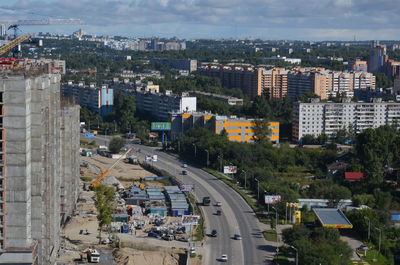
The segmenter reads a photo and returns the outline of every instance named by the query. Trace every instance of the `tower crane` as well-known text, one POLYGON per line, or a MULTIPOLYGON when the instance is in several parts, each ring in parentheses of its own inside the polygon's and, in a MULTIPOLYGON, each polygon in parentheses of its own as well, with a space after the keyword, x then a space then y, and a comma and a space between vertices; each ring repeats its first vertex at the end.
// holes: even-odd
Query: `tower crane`
POLYGON ((8 43, 0 47, 0 55, 5 54, 11 51, 15 47, 26 40, 30 39, 30 34, 25 34, 18 37, 18 31, 20 26, 27 26, 50 25, 65 25, 84 24, 83 20, 70 18, 66 19, 60 19, 46 18, 44 19, 32 19, 22 20, 3 22, 2 24, 7 26, 8 30, 12 29, 14 32, 14 39, 8 43))

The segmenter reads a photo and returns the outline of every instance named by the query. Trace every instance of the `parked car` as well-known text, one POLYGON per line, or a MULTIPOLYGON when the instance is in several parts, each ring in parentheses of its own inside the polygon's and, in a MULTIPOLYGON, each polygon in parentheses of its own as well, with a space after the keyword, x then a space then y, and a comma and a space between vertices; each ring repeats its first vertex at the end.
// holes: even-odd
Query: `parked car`
POLYGON ((196 254, 195 248, 193 247, 192 246, 189 250, 189 254, 196 254))
POLYGON ((217 231, 218 230, 214 229, 212 230, 210 235, 212 236, 210 237, 217 237, 217 231))
POLYGON ((228 255, 226 254, 222 254, 219 260, 219 261, 226 262, 228 261, 228 255))
POLYGON ((184 236, 180 237, 176 240, 179 241, 184 242, 188 242, 188 237, 184 236))
POLYGON ((367 251, 371 249, 367 246, 365 245, 360 245, 360 247, 359 247, 355 250, 362 251, 367 251))
POLYGON ((162 239, 167 241, 171 241, 175 239, 173 235, 164 235, 162 238, 162 239))
POLYGON ((149 232, 148 235, 148 237, 160 238, 160 235, 154 232, 149 232))
POLYGON ((233 238, 236 240, 241 240, 242 239, 241 235, 237 234, 235 234, 233 238))

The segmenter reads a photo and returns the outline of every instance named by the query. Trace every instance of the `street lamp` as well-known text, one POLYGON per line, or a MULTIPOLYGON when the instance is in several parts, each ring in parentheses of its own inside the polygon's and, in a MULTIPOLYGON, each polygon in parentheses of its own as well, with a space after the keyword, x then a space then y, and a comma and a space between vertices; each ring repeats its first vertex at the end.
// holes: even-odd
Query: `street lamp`
POLYGON ((371 221, 370 223, 370 218, 369 218, 366 216, 363 217, 368 220, 368 242, 370 239, 370 227, 371 221))
POLYGON ((247 174, 245 170, 242 170, 243 174, 244 172, 245 180, 245 191, 247 188, 247 174))
POLYGON ((220 171, 223 172, 222 164, 223 156, 221 153, 218 157, 218 158, 220 161, 220 171))
POLYGON ((259 180, 255 178, 255 181, 257 181, 257 198, 259 201, 259 180))
POLYGON ((192 144, 194 147, 194 152, 196 158, 197 155, 197 149, 196 144, 192 143, 192 144))
POLYGON ((382 230, 380 228, 376 228, 375 226, 375 229, 379 231, 379 244, 378 242, 379 247, 378 249, 380 253, 381 250, 381 238, 382 230))
POLYGON ((205 151, 207 155, 206 158, 206 167, 210 166, 209 165, 209 152, 206 148, 205 151))
POLYGON ((272 207, 275 211, 276 215, 275 219, 275 223, 276 237, 277 239, 276 239, 278 243, 278 230, 277 227, 278 229, 277 223, 278 225, 277 219, 278 221, 278 213, 276 207, 272 206, 272 207))
POLYGON ((114 132, 117 132, 116 125, 116 121, 114 119, 114 132))
POLYGON ((298 249, 293 246, 289 246, 296 251, 296 265, 298 265, 298 249))

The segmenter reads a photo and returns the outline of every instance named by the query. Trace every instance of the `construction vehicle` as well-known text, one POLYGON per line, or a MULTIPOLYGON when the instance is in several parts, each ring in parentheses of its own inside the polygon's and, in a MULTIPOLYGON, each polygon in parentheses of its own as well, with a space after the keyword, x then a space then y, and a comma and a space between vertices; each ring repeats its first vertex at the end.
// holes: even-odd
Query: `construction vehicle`
POLYGON ((117 160, 111 167, 106 170, 97 178, 90 184, 90 189, 93 190, 94 188, 95 187, 99 185, 101 180, 105 178, 116 165, 125 157, 126 157, 127 154, 133 150, 134 150, 134 146, 133 146, 129 148, 124 154, 120 156, 117 160))
POLYGON ((93 263, 99 263, 100 261, 100 254, 96 249, 92 249, 90 248, 83 252, 86 254, 88 262, 93 263))

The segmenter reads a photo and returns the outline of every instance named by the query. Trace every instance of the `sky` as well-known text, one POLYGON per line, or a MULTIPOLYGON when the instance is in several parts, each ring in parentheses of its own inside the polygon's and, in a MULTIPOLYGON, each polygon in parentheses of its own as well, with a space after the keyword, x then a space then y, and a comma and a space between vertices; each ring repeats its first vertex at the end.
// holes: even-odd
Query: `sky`
POLYGON ((22 32, 39 32, 39 31, 70 34, 80 28, 90 33, 102 35, 143 36, 176 37, 189 39, 196 38, 243 38, 247 37, 271 40, 354 40, 369 40, 373 39, 388 40, 400 39, 400 0, 1 0, 0 5, 0 22, 12 21, 29 18, 35 19, 46 18, 78 18, 84 21, 85 25, 61 26, 27 26, 21 27, 22 32))

